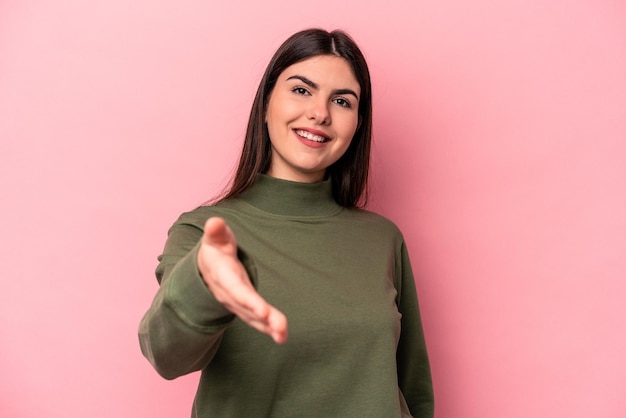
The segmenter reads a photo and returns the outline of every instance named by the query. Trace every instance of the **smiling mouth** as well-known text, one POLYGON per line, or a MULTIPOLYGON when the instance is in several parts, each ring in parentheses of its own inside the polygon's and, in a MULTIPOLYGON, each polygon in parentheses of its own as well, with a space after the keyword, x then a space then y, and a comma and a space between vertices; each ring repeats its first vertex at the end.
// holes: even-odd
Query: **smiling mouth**
POLYGON ((302 130, 297 129, 293 131, 299 136, 305 139, 316 142, 321 143, 323 143, 329 141, 329 139, 323 136, 313 134, 309 132, 302 130))

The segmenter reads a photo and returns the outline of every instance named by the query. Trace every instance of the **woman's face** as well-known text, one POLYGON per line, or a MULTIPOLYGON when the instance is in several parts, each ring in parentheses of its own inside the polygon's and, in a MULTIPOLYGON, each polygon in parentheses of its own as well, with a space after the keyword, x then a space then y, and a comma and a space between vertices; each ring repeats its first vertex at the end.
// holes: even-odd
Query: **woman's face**
POLYGON ((293 64, 281 73, 270 96, 265 119, 267 124, 272 150, 270 165, 267 175, 287 180, 302 182, 315 182, 323 180, 326 168, 338 160, 347 150, 359 124, 358 110, 359 106, 360 87, 346 59, 331 55, 321 55, 293 64))

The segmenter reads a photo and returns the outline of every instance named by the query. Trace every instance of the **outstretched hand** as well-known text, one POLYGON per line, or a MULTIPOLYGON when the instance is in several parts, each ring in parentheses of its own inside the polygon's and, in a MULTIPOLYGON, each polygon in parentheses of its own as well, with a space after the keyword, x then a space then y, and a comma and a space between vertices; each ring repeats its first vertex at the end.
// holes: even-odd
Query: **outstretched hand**
POLYGON ((287 337, 287 320, 284 314, 268 303, 255 290, 245 269, 237 257, 237 244, 235 236, 223 219, 213 216, 206 221, 197 260, 198 266, 204 280, 216 299, 234 314, 250 326, 270 336, 277 343, 281 344, 285 342, 287 337))

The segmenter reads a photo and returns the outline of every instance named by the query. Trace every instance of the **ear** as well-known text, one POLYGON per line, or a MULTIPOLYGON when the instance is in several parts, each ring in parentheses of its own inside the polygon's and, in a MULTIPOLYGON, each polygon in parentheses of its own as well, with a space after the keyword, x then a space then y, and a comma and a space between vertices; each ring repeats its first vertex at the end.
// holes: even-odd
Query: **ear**
POLYGON ((357 132, 360 127, 362 122, 362 118, 360 114, 359 117, 359 118, 356 130, 357 130, 357 132))

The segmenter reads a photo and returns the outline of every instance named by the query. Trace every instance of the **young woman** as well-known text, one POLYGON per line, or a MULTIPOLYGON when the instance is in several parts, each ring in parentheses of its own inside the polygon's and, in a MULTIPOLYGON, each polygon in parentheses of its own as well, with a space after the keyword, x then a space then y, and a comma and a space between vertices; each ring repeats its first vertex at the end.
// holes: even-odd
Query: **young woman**
POLYGON ((372 113, 370 76, 364 57, 352 39, 343 32, 312 29, 293 34, 277 51, 266 69, 254 101, 239 166, 229 192, 218 202, 183 214, 171 228, 156 272, 160 288, 138 331, 143 353, 163 377, 170 379, 198 370, 202 372, 192 411, 192 417, 433 417, 433 396, 430 371, 410 262, 401 233, 391 221, 364 209, 370 154, 372 113))

